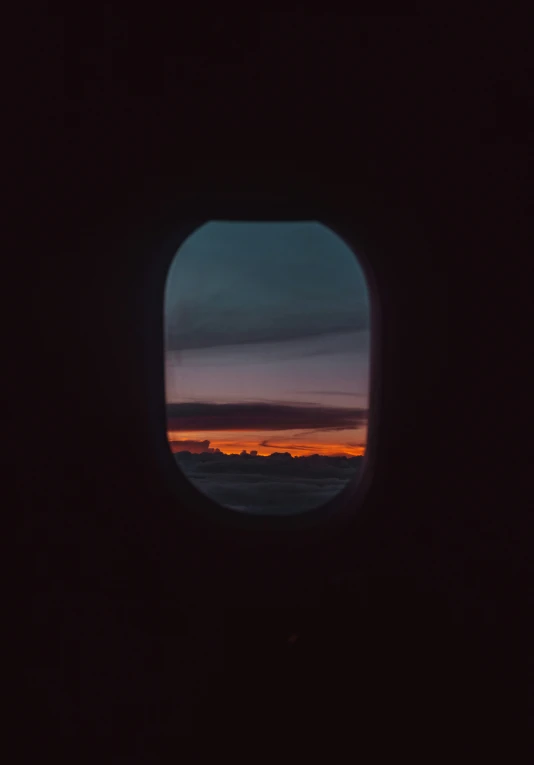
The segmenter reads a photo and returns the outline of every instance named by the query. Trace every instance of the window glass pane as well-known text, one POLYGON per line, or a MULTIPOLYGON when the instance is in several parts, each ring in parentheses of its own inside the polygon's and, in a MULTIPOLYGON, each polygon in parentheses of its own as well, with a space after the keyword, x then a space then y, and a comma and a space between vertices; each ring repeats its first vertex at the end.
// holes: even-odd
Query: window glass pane
POLYGON ((328 227, 316 222, 211 222, 197 229, 179 248, 168 274, 165 298, 165 374, 168 438, 179 468, 201 492, 234 511, 259 514, 291 514, 304 512, 326 503, 360 475, 367 438, 370 341, 369 293, 364 273, 352 249, 328 227))

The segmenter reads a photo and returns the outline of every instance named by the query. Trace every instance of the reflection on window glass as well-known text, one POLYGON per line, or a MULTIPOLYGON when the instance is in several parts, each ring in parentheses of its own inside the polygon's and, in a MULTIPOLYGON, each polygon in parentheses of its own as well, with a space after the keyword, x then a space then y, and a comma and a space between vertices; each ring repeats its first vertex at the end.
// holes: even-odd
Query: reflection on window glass
POLYGON ((211 221, 198 229, 180 246, 168 274, 165 298, 165 377, 169 444, 182 471, 201 492, 234 511, 258 514, 291 514, 304 512, 326 503, 360 475, 367 437, 370 333, 368 287, 361 267, 350 248, 332 230, 317 222, 263 223, 211 221))

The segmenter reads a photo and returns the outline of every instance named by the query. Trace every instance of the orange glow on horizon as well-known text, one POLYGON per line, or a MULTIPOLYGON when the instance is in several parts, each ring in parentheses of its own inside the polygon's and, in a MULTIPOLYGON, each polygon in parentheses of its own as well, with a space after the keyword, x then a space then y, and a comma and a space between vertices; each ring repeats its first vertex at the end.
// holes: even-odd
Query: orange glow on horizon
POLYGON ((263 440, 275 442, 276 446, 263 446, 258 438, 240 439, 233 440, 227 437, 231 434, 220 434, 198 433, 168 431, 167 436, 169 441, 209 441, 209 449, 218 449, 225 454, 238 454, 242 451, 257 451, 258 456, 268 456, 276 452, 289 452, 292 457, 305 456, 316 454, 327 456, 361 456, 365 454, 365 446, 344 444, 339 442, 335 443, 321 443, 308 439, 300 445, 293 443, 299 440, 295 436, 283 438, 279 434, 263 440), (287 439, 287 446, 283 444, 287 439))

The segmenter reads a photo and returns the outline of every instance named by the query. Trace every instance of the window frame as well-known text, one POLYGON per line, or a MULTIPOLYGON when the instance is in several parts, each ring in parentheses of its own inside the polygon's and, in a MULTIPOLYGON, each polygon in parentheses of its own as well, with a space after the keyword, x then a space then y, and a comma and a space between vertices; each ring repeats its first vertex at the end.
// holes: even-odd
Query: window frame
POLYGON ((159 247, 150 235, 144 246, 152 245, 154 254, 148 258, 142 284, 145 312, 145 369, 147 373, 147 409, 148 435, 155 466, 167 491, 176 505, 176 511, 190 513, 200 522, 246 532, 257 531, 297 531, 335 525, 364 516, 365 507, 379 467, 379 432, 381 428, 381 407, 383 355, 382 305, 376 270, 373 266, 372 248, 367 246, 363 230, 344 216, 320 207, 277 202, 273 211, 272 198, 257 199, 251 209, 250 200, 241 198, 229 204, 204 205, 204 215, 170 212, 159 224, 159 247), (196 230, 210 221, 261 222, 303 221, 318 222, 327 227, 347 245, 357 259, 365 276, 369 293, 370 317, 369 416, 367 431, 367 443, 360 475, 345 486, 334 498, 312 510, 286 516, 258 515, 239 512, 219 504, 196 488, 179 467, 168 443, 165 381, 164 308, 165 291, 169 270, 183 242, 196 230))

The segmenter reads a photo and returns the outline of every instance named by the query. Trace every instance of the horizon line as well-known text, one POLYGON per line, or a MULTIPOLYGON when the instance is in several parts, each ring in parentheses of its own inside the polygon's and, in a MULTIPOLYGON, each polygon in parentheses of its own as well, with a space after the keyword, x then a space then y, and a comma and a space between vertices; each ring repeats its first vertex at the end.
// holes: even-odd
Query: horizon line
POLYGON ((344 458, 350 459, 364 456, 366 444, 359 445, 355 448, 362 448, 362 454, 351 454, 348 452, 337 452, 329 454, 318 452, 313 452, 310 454, 293 454, 288 448, 280 447, 281 451, 277 450, 269 453, 261 452, 256 449, 247 450, 243 449, 239 452, 226 452, 217 447, 213 447, 200 451, 192 450, 187 448, 179 449, 173 449, 173 445, 181 444, 183 442, 168 440, 169 445, 173 454, 182 453, 187 452, 192 455, 210 454, 215 455, 219 454, 225 456, 271 457, 276 454, 286 454, 293 458, 307 458, 315 456, 329 458, 327 457, 344 458))

